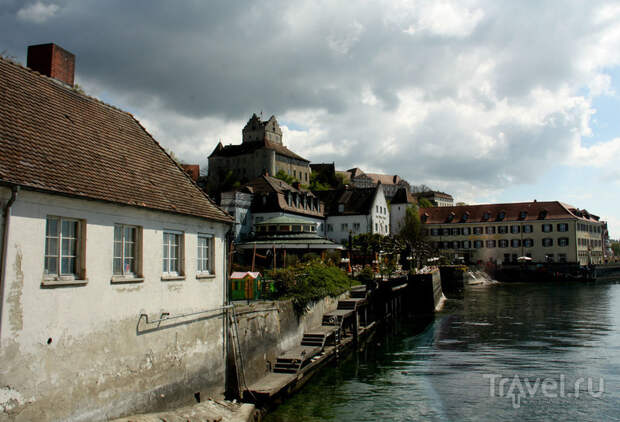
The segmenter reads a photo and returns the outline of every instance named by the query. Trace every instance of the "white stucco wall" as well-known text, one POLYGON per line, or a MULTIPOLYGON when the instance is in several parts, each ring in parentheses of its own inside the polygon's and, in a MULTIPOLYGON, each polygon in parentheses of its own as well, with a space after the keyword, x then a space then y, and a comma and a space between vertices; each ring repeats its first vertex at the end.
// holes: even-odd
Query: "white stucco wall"
POLYGON ((391 204, 390 209, 390 234, 395 235, 399 233, 402 227, 408 206, 409 208, 411 205, 403 203, 397 204, 391 204))
POLYGON ((333 231, 327 230, 326 237, 334 242, 342 244, 346 246, 348 243, 349 231, 351 231, 352 237, 364 233, 371 233, 371 217, 368 215, 346 215, 344 216, 328 216, 326 224, 326 228, 333 226, 333 231), (358 231, 354 229, 356 223, 360 225, 358 231), (343 229, 341 224, 346 224, 347 228, 343 229))
POLYGON ((23 399, 12 404, 12 411, 19 412, 18 420, 98 420, 159 406, 171 400, 183 401, 191 396, 187 389, 209 389, 213 394, 222 393, 224 372, 223 324, 221 315, 215 313, 181 319, 157 325, 148 325, 138 317, 145 312, 152 321, 167 311, 170 316, 220 307, 224 301, 224 239, 228 225, 202 219, 26 191, 21 190, 11 212, 0 338, 0 384, 8 387, 23 399), (86 224, 86 242, 85 261, 87 284, 52 287, 42 287, 44 260, 46 219, 48 215, 84 219, 86 224), (115 222, 143 227, 143 282, 128 284, 111 283, 114 229, 115 222), (162 281, 162 241, 165 228, 184 232, 185 260, 185 280, 162 281), (197 233, 213 233, 215 278, 196 278, 197 233))
POLYGON ((390 216, 385 196, 383 192, 383 188, 380 184, 371 209, 372 225, 372 233, 376 233, 384 235, 390 235, 390 216))

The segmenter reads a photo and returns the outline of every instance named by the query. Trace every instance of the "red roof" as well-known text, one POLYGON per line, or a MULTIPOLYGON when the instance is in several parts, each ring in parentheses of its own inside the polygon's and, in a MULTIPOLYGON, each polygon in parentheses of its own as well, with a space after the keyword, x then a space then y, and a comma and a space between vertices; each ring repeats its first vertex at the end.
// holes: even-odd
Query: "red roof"
POLYGON ((200 217, 231 223, 232 218, 212 202, 139 123, 131 114, 110 106, 45 76, 0 57, 0 182, 19 185, 24 188, 157 210, 200 217))
POLYGON ((493 204, 422 208, 419 210, 422 222, 428 224, 497 222, 508 221, 523 221, 546 220, 573 218, 594 222, 598 221, 598 216, 593 215, 566 204, 556 201, 549 202, 529 202, 515 203, 493 204))

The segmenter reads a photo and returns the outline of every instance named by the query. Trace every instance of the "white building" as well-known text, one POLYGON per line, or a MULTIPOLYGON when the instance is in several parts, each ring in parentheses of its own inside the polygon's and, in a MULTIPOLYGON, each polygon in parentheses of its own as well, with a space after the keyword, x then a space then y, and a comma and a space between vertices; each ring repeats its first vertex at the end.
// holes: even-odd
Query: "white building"
POLYGON ((401 231, 408 208, 415 207, 417 206, 417 201, 415 197, 405 189, 400 189, 394 196, 390 204, 390 235, 396 235, 401 231))
POLYGON ((384 194, 382 185, 378 184, 375 188, 350 188, 339 190, 316 192, 326 204, 327 213, 326 224, 326 234, 327 238, 344 245, 348 244, 349 235, 354 236, 365 233, 388 235, 390 231, 390 214, 384 194))
POLYGON ((29 49, 29 64, 51 63, 50 77, 0 58, 0 203, 3 209, 0 330, 0 418, 18 421, 79 420, 97 421, 192 400, 196 391, 219 397, 225 385, 225 354, 224 307, 227 302, 225 284, 225 237, 232 222, 197 186, 131 115, 73 90, 73 55, 50 43, 29 49))

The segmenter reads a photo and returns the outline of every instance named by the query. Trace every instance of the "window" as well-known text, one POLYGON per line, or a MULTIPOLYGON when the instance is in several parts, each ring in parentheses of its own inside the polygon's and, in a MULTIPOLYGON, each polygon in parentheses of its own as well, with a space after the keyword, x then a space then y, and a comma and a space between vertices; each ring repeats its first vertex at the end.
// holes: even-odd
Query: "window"
POLYGON ((510 254, 506 253, 503 258, 503 263, 509 263, 510 261, 510 254))
POLYGON ((135 226, 119 224, 115 224, 114 229, 114 244, 113 267, 113 276, 121 276, 129 278, 135 278, 140 273, 139 264, 140 264, 139 249, 139 227, 135 226))
POLYGON ((566 263, 567 261, 567 254, 563 253, 559 253, 561 254, 558 254, 558 261, 561 263, 566 263))
POLYGON ((565 237, 562 237, 558 239, 558 246, 565 247, 569 245, 569 238, 565 237))
POLYGON ((542 227, 542 231, 545 232, 552 232, 553 230, 553 225, 551 224, 543 224, 542 227))
POLYGON ((327 231, 329 232, 333 232, 333 224, 327 224, 327 231))
POLYGON ((83 262, 84 253, 83 246, 81 242, 81 231, 84 226, 83 222, 76 219, 48 216, 46 220, 46 237, 44 262, 44 273, 46 279, 60 279, 65 281, 78 279, 83 276, 83 262))
POLYGON ((496 246, 496 241, 494 240, 487 240, 486 245, 487 248, 495 248, 496 246))
POLYGON ((431 236, 439 236, 439 229, 437 228, 431 228, 430 232, 431 236))
POLYGON ((523 242, 523 246, 526 247, 533 247, 534 245, 534 240, 532 239, 524 239, 523 242))
POLYGON ((500 239, 498 242, 499 249, 500 248, 507 248, 509 243, 507 239, 500 239))
POLYGON ((347 231, 348 229, 348 223, 342 223, 341 226, 341 231, 347 231))
POLYGON ((356 233, 357 232, 360 230, 360 223, 353 223, 353 229, 356 233))
POLYGON ((471 247, 471 241, 467 240, 463 241, 463 248, 466 249, 470 249, 471 247))
POLYGON ((163 273, 167 276, 181 276, 183 273, 183 232, 168 231, 163 232, 163 273))
POLYGON ((209 275, 214 273, 212 264, 213 262, 212 254, 213 250, 213 236, 208 234, 200 234, 199 232, 197 239, 197 273, 205 274, 209 274, 209 275))
POLYGON ((485 229, 486 234, 495 234, 495 227, 493 226, 487 226, 485 229))
POLYGON ((473 231, 475 235, 477 235, 482 234, 483 230, 483 228, 481 227, 474 227, 474 231, 473 231))
POLYGON ((511 233, 514 234, 519 233, 520 231, 520 226, 518 225, 512 225, 510 228, 511 233))
POLYGON ((498 233, 503 234, 507 233, 508 226, 498 226, 498 233))
POLYGON ((511 242, 511 247, 516 248, 521 246, 521 240, 519 239, 512 239, 511 242))
POLYGON ((474 248, 478 249, 481 248, 482 248, 483 244, 482 240, 475 240, 474 243, 474 248))
POLYGON ((554 262, 554 254, 549 254, 545 255, 545 258, 546 262, 554 262))
POLYGON ((533 226, 531 225, 524 225, 523 228, 523 233, 532 233, 533 231, 533 226))
POLYGON ((497 220, 500 221, 504 220, 506 214, 505 211, 501 211, 498 215, 497 220))
POLYGON ((375 223, 375 231, 378 231, 378 225, 379 224, 375 223))
POLYGON ((471 228, 469 227, 465 227, 461 230, 463 231, 463 235, 470 235, 471 231, 471 228))
POLYGON ((569 223, 558 223, 557 226, 557 231, 560 232, 568 232, 569 227, 568 224, 569 223))
POLYGON ((553 239, 551 238, 544 238, 543 237, 542 242, 543 247, 549 247, 553 246, 553 239))

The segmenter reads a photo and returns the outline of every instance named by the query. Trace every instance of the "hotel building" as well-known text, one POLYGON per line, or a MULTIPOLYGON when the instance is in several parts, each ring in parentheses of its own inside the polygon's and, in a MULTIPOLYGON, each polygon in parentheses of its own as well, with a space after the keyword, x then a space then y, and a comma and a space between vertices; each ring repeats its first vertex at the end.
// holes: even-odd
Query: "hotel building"
POLYGON ((599 217, 588 212, 557 201, 547 202, 532 202, 424 208, 420 208, 420 217, 429 240, 441 252, 454 257, 462 257, 466 262, 493 261, 499 263, 516 262, 519 257, 529 257, 534 262, 569 262, 584 265, 602 263, 604 259, 603 224, 599 217))

